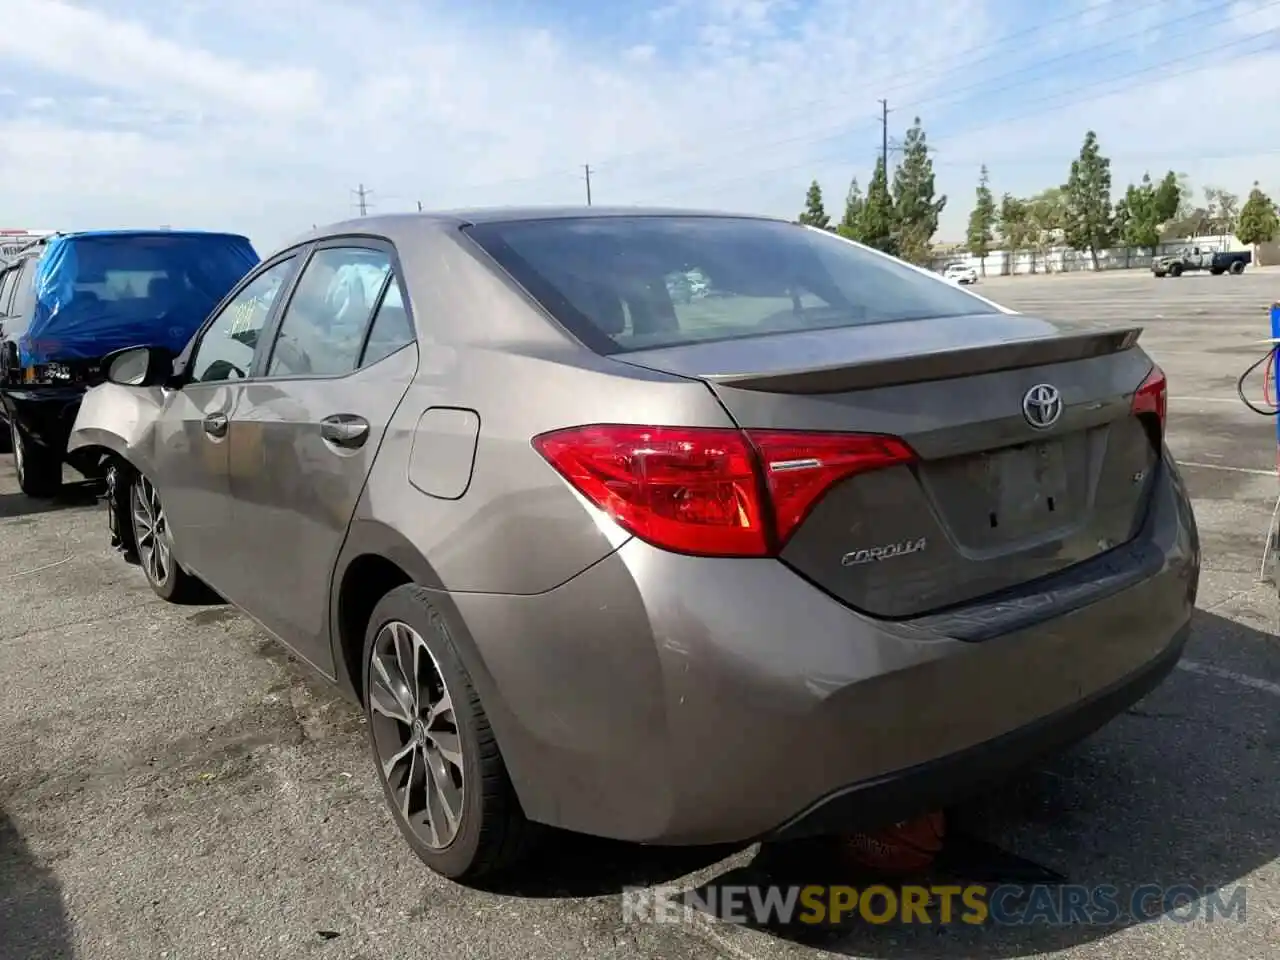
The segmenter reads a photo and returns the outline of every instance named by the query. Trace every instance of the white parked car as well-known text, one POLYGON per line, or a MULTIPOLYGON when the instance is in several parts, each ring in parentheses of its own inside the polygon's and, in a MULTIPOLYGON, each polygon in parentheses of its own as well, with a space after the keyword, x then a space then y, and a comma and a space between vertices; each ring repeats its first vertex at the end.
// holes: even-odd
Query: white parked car
POLYGON ((978 281, 978 273, 974 268, 957 263, 946 266, 943 274, 944 278, 955 283, 963 285, 968 284, 976 284, 978 281))

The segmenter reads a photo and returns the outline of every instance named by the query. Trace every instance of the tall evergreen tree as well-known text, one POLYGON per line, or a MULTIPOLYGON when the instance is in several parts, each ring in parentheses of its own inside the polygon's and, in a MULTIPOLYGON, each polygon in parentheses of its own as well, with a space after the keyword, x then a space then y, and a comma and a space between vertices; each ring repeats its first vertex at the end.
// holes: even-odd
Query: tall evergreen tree
POLYGON ((798 219, 800 223, 824 229, 830 228, 830 219, 825 210, 821 187, 817 181, 813 180, 807 191, 804 211, 800 215, 798 219))
POLYGON ((837 227, 837 232, 845 238, 857 241, 862 241, 862 216, 866 201, 859 186, 856 176, 851 182, 847 195, 843 217, 837 227))
POLYGON ((1183 202, 1183 186, 1178 175, 1171 169, 1154 188, 1155 208, 1155 214, 1158 225, 1163 225, 1175 219, 1178 215, 1183 202))
POLYGON ((862 210, 861 221, 861 242, 891 255, 899 255, 895 233, 895 222, 893 202, 890 195, 885 164, 881 156, 877 161, 862 210))
MULTIPOLYGON (((1140 184, 1127 186, 1124 198, 1115 205, 1114 231, 1117 238, 1128 247, 1153 248, 1160 243, 1160 228, 1163 222, 1162 214, 1168 211, 1170 201, 1167 192, 1163 197, 1159 191, 1166 190, 1167 176, 1159 185, 1153 184, 1149 174, 1144 174, 1140 184)), ((1174 194, 1173 210, 1176 214, 1176 203, 1181 194, 1174 194)))
POLYGON ((1236 237, 1243 243, 1251 245, 1272 242, 1280 231, 1280 218, 1276 205, 1268 195, 1263 192, 1256 181, 1239 215, 1236 230, 1236 237))
POLYGON ((1002 198, 999 214, 998 227, 1003 246, 1009 259, 1008 268, 1011 273, 1016 265, 1018 254, 1027 247, 1032 230, 1027 203, 1011 194, 1005 193, 1002 198))
POLYGON ((903 147, 903 160, 894 173, 893 200, 898 252, 902 258, 917 264, 927 264, 930 258, 931 242, 937 230, 939 217, 947 202, 946 196, 936 196, 934 169, 925 134, 919 117, 915 117, 912 125, 907 131, 903 147))
POLYGON ((985 164, 981 168, 979 181, 976 192, 975 206, 969 217, 967 233, 967 247, 970 253, 980 258, 980 274, 985 277, 985 261, 990 252, 997 220, 997 210, 989 184, 988 170, 985 164))
POLYGON ((1100 154, 1096 133, 1092 130, 1087 132, 1079 157, 1072 161, 1069 178, 1063 189, 1066 203, 1065 238, 1070 247, 1078 251, 1089 251, 1094 271, 1099 269, 1098 251, 1106 248, 1111 241, 1112 223, 1110 160, 1100 154))

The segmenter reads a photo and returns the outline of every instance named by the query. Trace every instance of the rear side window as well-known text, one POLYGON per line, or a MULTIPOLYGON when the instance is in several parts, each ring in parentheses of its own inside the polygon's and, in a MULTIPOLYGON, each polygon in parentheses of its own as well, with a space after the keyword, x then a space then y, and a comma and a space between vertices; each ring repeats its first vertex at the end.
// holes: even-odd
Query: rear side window
POLYGON ((484 223, 467 227, 467 234, 571 332, 596 349, 610 353, 794 331, 807 331, 938 317, 990 313, 992 306, 951 284, 824 233, 777 221, 730 217, 624 216, 484 223))
POLYGON ((15 269, 9 270, 0 275, 0 315, 4 315, 8 313, 9 304, 19 272, 15 269))
POLYGON ((34 280, 38 258, 31 257, 24 260, 20 269, 17 273, 13 300, 10 309, 11 316, 30 319, 34 311, 35 305, 35 287, 34 280))
POLYGON ((414 332, 405 307, 399 286, 393 276, 374 317, 360 366, 364 367, 376 363, 414 341, 414 332))

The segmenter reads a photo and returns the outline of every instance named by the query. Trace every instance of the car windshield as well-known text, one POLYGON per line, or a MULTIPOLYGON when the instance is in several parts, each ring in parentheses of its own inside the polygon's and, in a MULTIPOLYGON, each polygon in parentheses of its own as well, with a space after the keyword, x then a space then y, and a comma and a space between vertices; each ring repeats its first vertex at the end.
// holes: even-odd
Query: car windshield
POLYGON ((602 352, 610 353, 769 334, 992 312, 990 304, 933 276, 826 233, 779 221, 713 216, 609 216, 481 223, 467 227, 465 231, 557 319, 584 342, 602 352))

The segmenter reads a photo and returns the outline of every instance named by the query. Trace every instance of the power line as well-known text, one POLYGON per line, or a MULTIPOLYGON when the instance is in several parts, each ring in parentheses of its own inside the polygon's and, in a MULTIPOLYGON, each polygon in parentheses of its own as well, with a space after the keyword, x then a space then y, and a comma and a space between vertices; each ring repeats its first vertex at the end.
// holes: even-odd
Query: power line
MULTIPOLYGON (((880 76, 858 75, 856 90, 842 88, 815 100, 796 102, 770 119, 758 118, 749 124, 717 132, 721 140, 735 132, 745 132, 766 127, 775 128, 780 120, 804 119, 823 106, 847 105, 850 96, 890 81, 884 93, 892 93, 918 84, 921 79, 940 77, 970 69, 1005 56, 1004 48, 1012 41, 1038 33, 1059 23, 1079 20, 1079 11, 1075 11, 1005 35, 993 42, 986 42, 962 49, 945 58, 942 65, 925 70, 913 70, 909 80, 890 83, 903 74, 901 68, 883 72, 880 76), (961 57, 990 50, 986 56, 964 62, 961 57)), ((1025 74, 1028 69, 1040 69, 1047 65, 1068 60, 1078 60, 1084 54, 1126 39, 1139 37, 1151 31, 1148 25, 1138 30, 1113 37, 1099 44, 1036 63, 1017 72, 1025 74)), ((535 183, 566 176, 567 171, 560 169, 524 177, 460 185, 461 190, 535 183)), ((1095 26, 1149 10, 1163 10, 1168 4, 1163 0, 1155 0, 1139 6, 1116 5, 1115 11, 1094 21, 1095 26)), ((668 147, 632 151, 607 157, 600 166, 604 167, 642 158, 651 159, 672 148, 668 147)), ((1221 17, 1221 4, 1212 3, 1199 8, 1191 17, 1221 17)), ((774 142, 778 145, 805 141, 811 133, 774 142)), ((1162 20, 1162 26, 1177 23, 1188 17, 1162 20)), ((1001 79, 1003 74, 983 81, 979 86, 1001 79)), ((848 124, 841 124, 840 129, 852 132, 848 124)), ((1031 50, 1026 44, 1019 44, 1022 50, 1031 50)), ((731 151, 726 155, 733 155, 741 151, 731 151)))
MULTIPOLYGON (((918 116, 921 107, 932 105, 939 109, 963 103, 979 95, 990 97, 1027 85, 1027 78, 1014 83, 1028 73, 1060 61, 1072 60, 1075 66, 1094 66, 1119 57, 1128 57, 1130 52, 1125 48, 1084 64, 1079 59, 1081 52, 1065 54, 1059 57, 1039 61, 1034 65, 991 77, 920 100, 908 105, 918 116), (1003 81, 1011 81, 991 89, 981 89, 1003 81)), ((841 124, 816 134, 812 130, 807 134, 755 145, 750 149, 753 156, 771 147, 820 144, 844 139, 858 130, 857 125, 841 124)), ((669 179, 686 179, 691 171, 717 166, 723 159, 711 159, 656 171, 650 175, 642 175, 638 181, 645 184, 660 184, 669 179)), ((1216 17, 1219 11, 1215 9, 1165 21, 1165 26, 1212 14, 1216 17)), ((1105 79, 1073 88, 1072 93, 1112 81, 1105 79)), ((1182 57, 1155 65, 1159 68, 1188 58, 1182 57)), ((1112 39, 1091 49, 1108 46, 1126 37, 1112 39)), ((1258 9, 1278 6, 1280 0, 1271 0, 1258 9)), ((743 151, 739 148, 728 156, 738 157, 743 151)), ((1273 31, 1265 31, 1248 39, 1256 39, 1273 31)))
MULTIPOLYGON (((1055 110, 1087 103, 1122 91, 1126 92, 1154 83, 1212 69, 1218 63, 1200 64, 1179 71, 1163 72, 1169 66, 1240 47, 1267 37, 1275 37, 1276 31, 1272 29, 1252 34, 1230 42, 1198 50, 1190 54, 1157 62, 1144 68, 1113 76, 1079 86, 1067 93, 1058 93, 1024 102, 1023 106, 1036 108, 1000 118, 958 132, 939 141, 944 144, 954 139, 1030 116, 1041 116, 1055 110), (1087 97, 1077 97, 1080 91, 1129 80, 1153 73, 1160 74, 1138 84, 1126 84, 1123 88, 1105 89, 1087 97), (1045 106, 1038 105, 1066 97, 1062 102, 1045 106)), ((713 190, 733 185, 746 180, 755 180, 826 162, 834 162, 840 157, 809 157, 802 165, 793 163, 783 167, 754 171, 739 177, 718 178, 713 190)), ((846 135, 842 132, 838 135, 815 138, 809 142, 815 144, 844 139, 846 135)), ((690 177, 686 175, 678 178, 684 183, 700 183, 706 177, 697 175, 690 177)), ((1245 59, 1272 51, 1273 47, 1267 47, 1245 55, 1245 59)), ((1268 6, 1280 5, 1280 0, 1273 0, 1268 6)))

